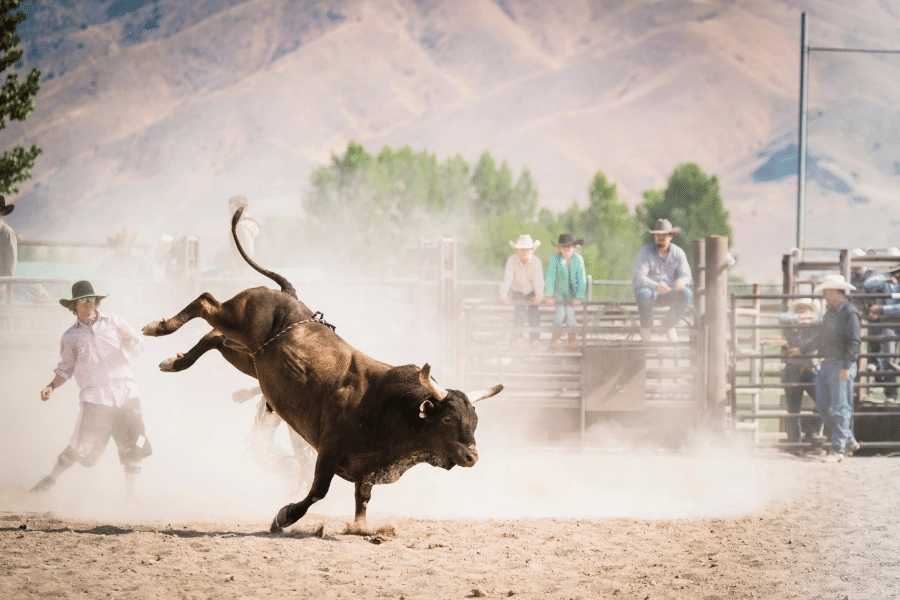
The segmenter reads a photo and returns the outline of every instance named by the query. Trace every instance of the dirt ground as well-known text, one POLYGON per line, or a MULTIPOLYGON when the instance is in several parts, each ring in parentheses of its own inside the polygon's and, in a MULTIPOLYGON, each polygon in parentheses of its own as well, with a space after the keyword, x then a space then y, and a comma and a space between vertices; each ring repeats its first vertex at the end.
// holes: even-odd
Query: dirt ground
POLYGON ((900 593, 900 459, 889 457, 853 457, 837 465, 773 453, 762 458, 780 481, 791 481, 784 494, 771 499, 756 513, 733 518, 664 519, 594 519, 436 520, 395 517, 370 523, 373 530, 363 535, 347 533, 352 506, 347 505, 347 518, 312 513, 282 535, 266 534, 268 522, 248 523, 89 521, 7 511, 0 515, 0 597, 131 598, 458 598, 481 597, 562 598, 667 598, 716 599, 754 598, 865 599, 896 598, 900 593))

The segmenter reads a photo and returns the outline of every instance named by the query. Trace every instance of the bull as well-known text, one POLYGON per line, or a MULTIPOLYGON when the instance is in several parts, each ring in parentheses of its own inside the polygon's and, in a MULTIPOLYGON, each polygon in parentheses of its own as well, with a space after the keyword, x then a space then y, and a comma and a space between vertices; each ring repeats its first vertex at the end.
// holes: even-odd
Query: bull
POLYGON ((252 268, 276 282, 282 290, 259 287, 243 291, 222 303, 206 292, 173 317, 149 323, 142 329, 145 336, 164 336, 176 331, 191 319, 202 318, 214 328, 189 351, 163 361, 159 369, 171 372, 187 369, 204 353, 214 349, 239 370, 257 379, 270 407, 318 452, 312 484, 305 498, 280 508, 269 529, 274 534, 299 521, 313 504, 325 497, 335 475, 355 484, 355 523, 364 523, 373 485, 393 483, 414 464, 426 463, 449 470, 455 466, 472 467, 478 459, 474 434, 478 419, 473 404, 500 393, 503 384, 469 394, 439 386, 431 376, 428 363, 420 369, 414 365, 393 366, 367 356, 344 341, 324 319, 299 300, 293 287, 285 278, 256 264, 244 251, 234 231, 244 209, 239 209, 232 218, 232 235, 242 257, 252 268))

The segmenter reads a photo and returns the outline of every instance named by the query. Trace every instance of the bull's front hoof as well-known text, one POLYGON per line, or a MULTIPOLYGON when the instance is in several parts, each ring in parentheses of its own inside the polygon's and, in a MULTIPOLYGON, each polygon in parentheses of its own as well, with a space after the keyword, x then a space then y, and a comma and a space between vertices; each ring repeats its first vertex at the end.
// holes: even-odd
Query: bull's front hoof
POLYGON ((176 361, 184 357, 183 353, 178 353, 175 357, 166 359, 159 364, 159 369, 164 372, 176 372, 180 370, 175 365, 176 361))
POLYGON ((155 321, 145 325, 142 329, 143 335, 151 337, 155 337, 161 335, 162 321, 155 321))
POLYGON ((288 505, 281 508, 273 520, 270 529, 270 533, 281 533, 284 527, 287 527, 295 523, 288 518, 287 513, 288 505))

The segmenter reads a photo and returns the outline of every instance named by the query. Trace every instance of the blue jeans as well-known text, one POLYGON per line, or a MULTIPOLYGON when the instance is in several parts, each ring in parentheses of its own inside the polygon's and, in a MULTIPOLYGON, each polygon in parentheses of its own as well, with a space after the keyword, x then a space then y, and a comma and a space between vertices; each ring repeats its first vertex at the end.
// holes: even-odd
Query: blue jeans
POLYGON ((571 305, 571 299, 567 299, 558 294, 554 294, 555 308, 555 312, 553 322, 553 328, 559 328, 564 325, 570 328, 577 328, 577 323, 575 313, 575 307, 571 305))
MULTIPOLYGON (((882 353, 895 354, 896 350, 896 341, 870 341, 868 344, 868 350, 872 353, 882 353)), ((871 335, 890 336, 896 336, 896 330, 891 328, 870 326, 867 332, 871 335)), ((892 371, 893 369, 889 364, 893 359, 889 357, 881 357, 874 360, 879 371, 892 371)), ((897 379, 897 375, 877 375, 874 380, 879 383, 896 383, 897 379)), ((896 387, 889 387, 885 386, 884 391, 886 399, 896 400, 898 396, 898 391, 896 387)))
POLYGON ((669 305, 670 309, 667 315, 663 318, 662 326, 665 330, 674 327, 692 301, 693 297, 692 288, 688 287, 681 291, 673 290, 661 296, 654 288, 642 287, 634 290, 639 313, 641 328, 651 328, 653 324, 653 309, 655 305, 669 305))
MULTIPOLYGON (((527 295, 513 291, 511 294, 511 300, 514 304, 514 321, 513 323, 515 327, 520 327, 524 325, 526 313, 527 311, 529 326, 535 328, 540 327, 540 314, 537 306, 533 306, 532 302, 535 296, 534 292, 527 295)), ((536 340, 540 337, 538 332, 530 333, 530 337, 532 341, 536 340)))
POLYGON ((850 367, 850 376, 848 381, 839 381, 840 362, 836 361, 822 362, 816 381, 816 405, 818 413, 831 432, 831 445, 833 451, 843 453, 847 444, 856 441, 850 429, 852 413, 853 381, 857 372, 856 364, 850 367))
MULTIPOLYGON (((805 383, 810 385, 802 387, 785 388, 785 397, 788 414, 800 414, 804 390, 815 401, 817 396, 815 387, 816 377, 816 372, 812 370, 801 370, 795 367, 787 366, 784 371, 783 378, 783 383, 805 383)), ((785 427, 788 442, 800 442, 801 434, 807 439, 818 436, 822 426, 821 420, 817 418, 790 418, 785 420, 785 427)))

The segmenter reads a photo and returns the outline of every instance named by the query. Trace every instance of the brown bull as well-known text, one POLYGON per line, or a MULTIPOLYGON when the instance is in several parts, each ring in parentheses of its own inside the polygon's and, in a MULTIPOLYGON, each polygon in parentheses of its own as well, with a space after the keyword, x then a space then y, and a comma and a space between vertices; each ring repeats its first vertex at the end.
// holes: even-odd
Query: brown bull
POLYGON ((245 290, 222 304, 206 292, 174 317, 145 325, 143 333, 149 336, 169 335, 193 318, 202 317, 214 328, 192 350, 160 363, 162 371, 179 371, 188 368, 205 352, 215 348, 240 371, 257 378, 270 407, 318 452, 312 485, 304 500, 284 506, 275 516, 270 531, 277 532, 301 519, 312 504, 325 497, 335 474, 355 484, 355 521, 364 522, 373 484, 394 483, 408 468, 422 462, 449 469, 456 465, 472 467, 478 459, 474 436, 477 420, 473 403, 501 392, 503 385, 468 395, 456 390, 444 390, 431 377, 428 363, 421 370, 412 365, 394 367, 374 359, 348 345, 322 318, 297 299, 295 290, 286 279, 257 265, 245 254, 234 232, 242 209, 233 216, 232 230, 239 252, 252 267, 281 285, 281 292, 263 287, 245 290))

